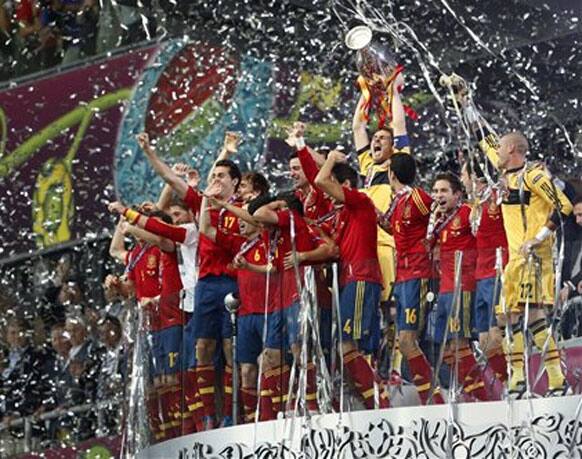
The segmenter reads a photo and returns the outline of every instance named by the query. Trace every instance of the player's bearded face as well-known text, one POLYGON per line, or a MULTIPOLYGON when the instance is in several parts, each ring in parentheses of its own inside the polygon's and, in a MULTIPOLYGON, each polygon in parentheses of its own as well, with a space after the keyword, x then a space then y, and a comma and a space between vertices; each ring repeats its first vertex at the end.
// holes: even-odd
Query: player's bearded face
POLYGON ((385 130, 379 130, 373 135, 370 147, 371 151, 372 158, 375 163, 381 163, 387 160, 391 156, 393 149, 393 140, 392 135, 389 131, 385 130))
POLYGON ((191 213, 181 207, 177 206, 171 206, 170 211, 171 217, 174 224, 179 224, 190 223, 192 220, 191 213))
POLYGON ((243 202, 248 202, 254 198, 254 193, 253 189, 252 184, 249 180, 242 180, 239 186, 238 191, 238 195, 243 202))
POLYGON ((458 201, 460 198, 460 192, 454 192, 450 184, 447 180, 437 180, 433 186, 432 193, 433 199, 437 202, 439 211, 445 213, 451 210, 456 206, 458 201))
POLYGON ((289 163, 291 176, 293 180, 293 184, 295 188, 302 188, 307 184, 307 180, 302 168, 300 162, 298 158, 292 158, 289 163))

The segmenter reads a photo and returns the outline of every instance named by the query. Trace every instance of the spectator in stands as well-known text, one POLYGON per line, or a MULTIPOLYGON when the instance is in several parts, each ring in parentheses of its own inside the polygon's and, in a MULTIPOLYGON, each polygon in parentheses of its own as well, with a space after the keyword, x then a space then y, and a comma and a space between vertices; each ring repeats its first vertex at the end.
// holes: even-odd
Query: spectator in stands
MULTIPOLYGON (((94 341, 89 338, 89 331, 83 316, 77 314, 68 318, 65 325, 66 335, 72 344, 66 367, 68 372, 68 385, 64 400, 68 407, 94 403, 96 398, 97 378, 100 368, 100 351, 94 341)), ((95 417, 93 413, 89 412, 82 416, 73 416, 72 423, 72 435, 77 442, 91 437, 94 431, 95 417)))
POLYGON ((569 338, 573 336, 580 336, 582 319, 579 307, 573 307, 575 304, 582 303, 582 196, 579 196, 572 200, 574 208, 573 212, 564 224, 564 256, 562 276, 563 286, 561 293, 561 299, 567 306, 561 322, 562 328, 562 333, 565 338, 569 338))
POLYGON ((56 11, 56 0, 39 0, 39 13, 40 29, 38 34, 39 40, 39 46, 37 50, 41 67, 44 69, 52 67, 58 64, 60 60, 59 49, 60 51, 60 35, 57 26, 58 15, 56 11))
POLYGON ((13 51, 13 42, 12 38, 14 25, 12 21, 13 9, 13 3, 9 0, 3 0, 0 4, 0 81, 4 81, 10 77, 12 73, 13 51))
POLYGON ((98 4, 96 0, 60 0, 59 8, 63 42, 63 64, 71 64, 85 57, 95 54, 98 16, 98 4))
POLYGON ((40 70, 40 66, 36 55, 36 51, 39 46, 39 42, 40 20, 38 8, 34 0, 16 0, 14 7, 14 14, 17 24, 17 31, 15 37, 16 48, 15 49, 18 75, 29 73, 40 70))
MULTIPOLYGON (((66 388, 69 381, 69 377, 67 369, 67 365, 71 344, 65 332, 65 322, 57 322, 51 328, 50 333, 51 347, 43 369, 44 386, 46 390, 42 405, 37 412, 37 414, 55 409, 65 405, 66 401, 66 388)), ((56 420, 51 420, 47 421, 48 441, 59 438, 60 423, 56 420)))
MULTIPOLYGON (((6 330, 6 341, 9 348, 8 361, 0 377, 1 394, 0 399, 0 416, 5 424, 16 418, 30 415, 36 411, 42 403, 44 389, 41 374, 42 363, 39 352, 34 349, 30 342, 30 325, 26 320, 19 318, 11 318, 8 323, 6 330)), ((22 436, 22 429, 12 431, 15 436, 22 436)))
MULTIPOLYGON (((122 340, 123 332, 121 322, 114 316, 108 315, 99 323, 99 333, 100 341, 104 346, 103 352, 101 357, 102 363, 97 382, 97 401, 102 402, 119 399, 123 396, 124 383, 126 375, 127 363, 124 346, 122 340)), ((119 424, 119 405, 114 403, 104 408, 99 410, 99 436, 114 434, 119 424)))

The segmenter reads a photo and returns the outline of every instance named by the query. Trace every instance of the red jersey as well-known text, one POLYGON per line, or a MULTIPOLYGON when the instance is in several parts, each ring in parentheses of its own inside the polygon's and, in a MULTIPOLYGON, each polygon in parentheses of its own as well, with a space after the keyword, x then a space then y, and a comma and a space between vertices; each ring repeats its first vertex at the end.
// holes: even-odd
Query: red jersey
MULTIPOLYGON (((264 314, 266 295, 266 286, 267 278, 266 274, 254 272, 249 270, 238 270, 237 275, 237 281, 239 289, 239 296, 241 304, 238 313, 239 315, 258 314, 264 314)), ((218 231, 216 235, 216 243, 225 248, 234 258, 242 249, 244 253, 242 255, 248 262, 257 265, 267 265, 267 249, 263 238, 259 236, 258 238, 250 240, 243 236, 236 234, 231 234, 218 231)), ((273 300, 279 296, 273 289, 272 284, 269 293, 268 312, 277 309, 273 300)))
MULTIPOLYGON (((235 277, 235 273, 229 265, 231 260, 229 253, 203 234, 200 234, 198 250, 199 262, 199 271, 198 278, 201 279, 209 275, 219 276, 224 274, 235 277)), ((213 209, 209 210, 211 225, 215 227, 220 231, 232 233, 237 233, 239 230, 237 217, 229 211, 213 209)), ((186 195, 184 201, 192 210, 195 214, 199 214, 202 200, 201 194, 189 187, 186 195)))
POLYGON ((475 274, 477 280, 484 279, 496 276, 496 256, 497 248, 501 247, 503 255, 503 266, 505 266, 508 260, 508 246, 501 209, 501 207, 488 201, 482 205, 479 227, 476 234, 477 256, 477 264, 475 274))
POLYGON ((383 284, 377 252, 377 219, 375 206, 367 195, 355 189, 343 187, 345 199, 344 205, 335 220, 336 226, 333 231, 334 238, 339 248, 341 269, 340 284, 343 286, 350 282, 359 281, 364 281, 383 284))
POLYGON ((396 263, 396 281, 401 282, 413 279, 431 278, 432 274, 430 254, 425 244, 426 234, 430 213, 430 207, 433 199, 423 190, 419 188, 413 188, 401 196, 395 204, 394 210, 390 218, 390 222, 397 252, 396 263))
POLYGON ((472 233, 470 218, 471 209, 467 204, 463 204, 458 210, 453 218, 447 223, 438 236, 440 245, 440 293, 448 293, 454 291, 454 279, 455 251, 463 251, 462 268, 462 291, 475 291, 475 283, 476 247, 476 240, 472 233))
POLYGON ((302 203, 304 208, 304 218, 309 220, 316 221, 333 210, 333 201, 323 192, 315 186, 315 178, 320 170, 306 147, 298 151, 298 157, 304 173, 310 185, 308 191, 296 190, 295 193, 302 203))
POLYGON ((152 298, 158 296, 161 292, 160 259, 161 253, 158 247, 147 244, 138 244, 126 255, 126 274, 128 279, 132 281, 135 291, 135 296, 138 301, 144 298, 152 298))
MULTIPOLYGON (((280 293, 280 303, 281 307, 287 307, 299 300, 299 295, 297 289, 297 282, 295 270, 291 269, 285 270, 284 265, 284 259, 287 254, 292 251, 291 234, 291 215, 293 215, 294 226, 295 230, 295 249, 299 252, 305 252, 313 250, 319 245, 304 219, 298 212, 285 209, 276 212, 278 220, 277 226, 278 230, 278 237, 274 260, 274 264, 277 269, 278 286, 280 293)), ((302 276, 303 271, 300 267, 300 273, 302 276)))
POLYGON ((150 320, 150 326, 153 331, 165 329, 177 325, 183 325, 186 320, 186 315, 180 308, 180 297, 182 288, 182 284, 179 269, 177 251, 167 252, 161 251, 160 265, 162 288, 158 304, 152 313, 150 320))

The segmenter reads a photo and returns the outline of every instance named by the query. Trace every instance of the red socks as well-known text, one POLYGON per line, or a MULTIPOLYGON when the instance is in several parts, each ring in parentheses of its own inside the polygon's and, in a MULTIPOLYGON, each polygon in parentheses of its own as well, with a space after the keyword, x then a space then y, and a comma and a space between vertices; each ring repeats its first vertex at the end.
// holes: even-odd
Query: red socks
POLYGON ((224 369, 223 379, 224 391, 223 414, 225 416, 232 417, 233 411, 233 370, 230 365, 226 365, 224 369))
POLYGON ((468 346, 459 347, 458 356, 459 354, 458 371, 458 382, 463 385, 464 391, 467 394, 473 396, 482 401, 488 401, 489 399, 485 388, 483 379, 481 375, 481 368, 477 363, 471 348, 468 346))
POLYGON ((273 391, 275 390, 274 385, 275 381, 272 377, 272 370, 268 370, 261 375, 259 401, 260 421, 276 420, 276 413, 273 406, 273 391))
POLYGON ((319 412, 319 407, 317 401, 317 387, 315 365, 312 361, 307 366, 307 374, 306 401, 307 409, 311 412, 319 412))
POLYGON ((205 366, 198 366, 196 369, 196 381, 203 407, 205 417, 214 418, 216 413, 215 404, 215 390, 214 386, 215 378, 215 371, 213 365, 209 365, 205 366))
POLYGON ((361 353, 355 349, 344 354, 344 365, 363 401, 367 409, 374 409, 374 374, 370 365, 361 353))
POLYGON ((163 441, 165 438, 165 434, 161 427, 161 414, 160 399, 158 394, 158 390, 152 387, 148 396, 147 403, 147 408, 149 424, 151 433, 153 438, 156 442, 163 441))
POLYGON ((255 421, 255 414, 258 400, 256 387, 248 388, 244 386, 241 390, 243 409, 243 423, 251 423, 255 421))
MULTIPOLYGON (((424 354, 418 349, 415 356, 407 358, 408 361, 409 369, 414 383, 417 389, 418 394, 422 404, 427 405, 430 398, 430 393, 432 378, 432 369, 424 354)), ((444 401, 437 386, 434 390, 432 401, 433 404, 443 404, 444 401)))
POLYGON ((502 348, 497 348, 488 353, 487 357, 489 365, 494 372, 497 379, 504 383, 507 379, 507 363, 505 355, 502 348))

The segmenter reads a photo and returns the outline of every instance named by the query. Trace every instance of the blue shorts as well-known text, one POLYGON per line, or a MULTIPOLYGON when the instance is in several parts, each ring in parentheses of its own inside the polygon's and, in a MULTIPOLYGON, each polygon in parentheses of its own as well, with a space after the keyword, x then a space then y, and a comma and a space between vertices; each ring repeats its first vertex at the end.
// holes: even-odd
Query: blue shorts
POLYGON ((396 302, 396 322, 398 331, 416 331, 420 336, 424 330, 426 321, 426 299, 429 288, 429 279, 412 279, 407 281, 397 282, 394 286, 394 295, 396 302))
POLYGON ((263 338, 264 314, 250 314, 248 315, 239 316, 238 321, 237 357, 238 363, 245 363, 257 365, 257 360, 263 349, 263 338))
POLYGON ((184 366, 184 369, 191 369, 195 368, 197 364, 196 355, 196 341, 194 333, 194 322, 190 319, 184 327, 183 332, 184 347, 183 352, 183 357, 182 362, 184 366))
POLYGON ((488 331, 491 327, 494 315, 492 312, 494 307, 499 303, 501 284, 498 285, 496 293, 495 290, 495 277, 489 277, 491 278, 482 279, 477 281, 476 288, 474 306, 472 318, 473 318, 472 328, 479 333, 488 331))
POLYGON ((191 318, 192 323, 192 332, 196 340, 202 338, 218 340, 230 338, 232 334, 232 330, 229 315, 225 309, 224 300, 227 294, 239 291, 236 280, 226 275, 220 276, 208 276, 198 280, 195 289, 195 304, 193 313, 191 318))
POLYGON ((472 292, 461 292, 461 304, 459 310, 459 317, 456 319, 452 317, 453 301, 453 292, 448 293, 440 293, 438 299, 437 306, 434 341, 438 343, 443 342, 445 330, 448 324, 449 328, 448 330, 447 341, 456 338, 471 338, 471 317, 472 301, 474 296, 472 292))
POLYGON ((378 317, 378 310, 382 288, 381 284, 362 281, 354 281, 345 285, 340 293, 340 323, 342 327, 342 340, 347 341, 358 341, 362 350, 372 345, 372 324, 378 317))
POLYGON ((268 329, 265 347, 276 349, 282 349, 284 345, 288 350, 292 345, 298 343, 299 339, 299 320, 300 302, 294 302, 289 306, 271 313, 268 316, 268 329))
POLYGON ((152 342, 152 372, 154 376, 167 375, 174 374, 182 370, 182 345, 183 331, 182 326, 174 326, 161 330, 151 332, 152 342))

